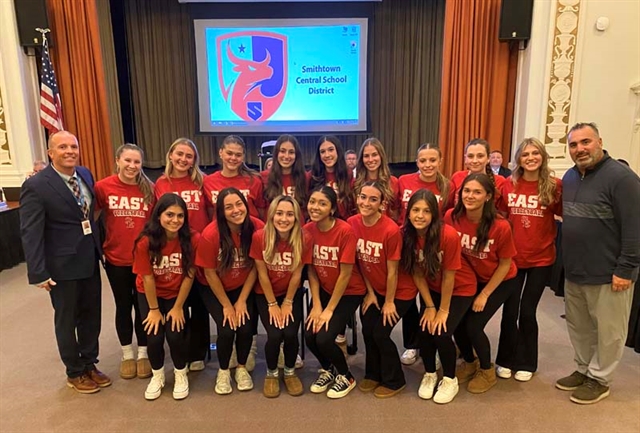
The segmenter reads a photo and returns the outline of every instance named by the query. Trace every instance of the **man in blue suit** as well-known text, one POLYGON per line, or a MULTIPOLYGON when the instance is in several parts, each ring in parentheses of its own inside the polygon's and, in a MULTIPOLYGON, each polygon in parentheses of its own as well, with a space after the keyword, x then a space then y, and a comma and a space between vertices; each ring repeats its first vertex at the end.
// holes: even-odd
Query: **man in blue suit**
POLYGON ((101 323, 101 283, 99 263, 102 254, 97 229, 92 217, 95 201, 93 189, 94 181, 89 169, 77 165, 79 156, 78 138, 66 131, 61 131, 49 136, 48 153, 52 164, 26 181, 22 186, 20 201, 21 235, 27 266, 29 283, 49 292, 54 311, 55 334, 61 358, 66 367, 67 385, 81 393, 94 393, 111 384, 111 380, 94 366, 98 361, 98 341, 101 323))

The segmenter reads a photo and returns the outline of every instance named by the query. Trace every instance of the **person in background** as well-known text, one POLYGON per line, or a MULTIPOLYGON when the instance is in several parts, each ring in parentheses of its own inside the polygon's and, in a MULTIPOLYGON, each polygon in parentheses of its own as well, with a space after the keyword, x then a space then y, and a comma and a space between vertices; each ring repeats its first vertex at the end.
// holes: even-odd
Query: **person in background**
POLYGON ((47 162, 46 162, 42 160, 37 160, 33 162, 33 168, 32 172, 27 175, 27 178, 31 177, 43 170, 48 166, 47 162))
POLYGON ((188 315, 186 301, 195 276, 194 258, 198 243, 198 234, 192 235, 188 223, 188 213, 186 204, 182 198, 172 193, 167 193, 158 200, 149 221, 135 241, 133 272, 137 275, 136 284, 141 315, 148 340, 149 357, 152 368, 152 378, 145 391, 145 399, 152 400, 158 399, 165 384, 164 362, 165 358, 164 345, 166 341, 169 346, 174 368, 174 378, 173 399, 180 400, 186 398, 189 394, 187 358, 188 344, 186 337, 185 322, 188 315))
POLYGON ((357 155, 357 154, 354 150, 350 149, 349 149, 345 151, 345 160, 348 170, 352 171, 354 179, 356 177, 357 155))
POLYGON ((264 171, 270 171, 273 165, 273 161, 274 161, 273 157, 269 157, 265 162, 264 171))
POLYGON ((556 382, 556 387, 562 390, 573 391, 569 400, 579 404, 595 403, 609 396, 613 374, 622 356, 628 329, 634 282, 638 279, 640 258, 640 178, 628 167, 612 159, 605 150, 597 126, 593 123, 578 123, 570 129, 567 138, 569 153, 575 164, 563 177, 563 209, 562 244, 565 273, 565 308, 568 333, 575 352, 574 358, 578 370, 556 382))
POLYGON ((137 145, 127 143, 116 149, 116 174, 99 181, 95 184, 96 204, 96 213, 103 211, 105 230, 105 240, 103 244, 105 259, 105 269, 113 294, 116 308, 115 317, 115 327, 122 350, 122 358, 120 366, 120 375, 123 379, 148 378, 152 374, 147 347, 147 336, 143 328, 136 287, 136 275, 133 271, 133 258, 134 242, 151 216, 155 200, 153 184, 142 170, 143 152, 137 145), (138 346, 137 357, 134 355, 133 342, 134 330, 138 346), (135 316, 132 320, 132 309, 135 316))
MULTIPOLYGON (((166 193, 174 193, 180 196, 187 204, 190 230, 201 233, 210 221, 207 205, 203 192, 204 174, 199 167, 199 152, 194 142, 186 138, 178 138, 172 143, 167 152, 165 170, 162 176, 156 181, 155 192, 157 200, 166 193)), ((205 358, 209 350, 210 340, 210 332, 209 315, 200 297, 200 290, 202 286, 206 287, 207 283, 201 270, 197 268, 193 289, 189 293, 187 304, 191 313, 188 320, 187 337, 189 344, 188 362, 190 371, 202 371, 205 367, 205 358)))
POLYGON ((95 205, 94 180, 89 170, 79 165, 79 145, 76 137, 68 131, 60 131, 50 136, 48 142, 48 154, 52 163, 39 174, 26 180, 22 186, 20 200, 20 227, 29 283, 49 293, 54 311, 55 334, 60 356, 66 368, 67 385, 80 393, 94 393, 112 384, 110 378, 97 369, 99 347, 98 342, 101 326, 101 276, 98 262, 103 257, 97 226, 92 218, 95 205))
POLYGON ((512 172, 509 168, 503 166, 503 159, 502 152, 498 150, 494 150, 490 153, 489 164, 491 169, 495 175, 499 175, 505 178, 509 177, 512 172))

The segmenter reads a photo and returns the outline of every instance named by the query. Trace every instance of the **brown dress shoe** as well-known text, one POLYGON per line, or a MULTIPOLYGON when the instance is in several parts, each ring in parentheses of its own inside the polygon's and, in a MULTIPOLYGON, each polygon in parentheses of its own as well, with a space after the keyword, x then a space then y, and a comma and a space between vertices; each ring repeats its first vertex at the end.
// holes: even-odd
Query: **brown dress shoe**
POLYGON ((289 395, 294 396, 298 396, 302 395, 304 391, 303 386, 301 381, 295 373, 291 375, 284 375, 284 380, 285 386, 289 395))
POLYGON ((96 368, 87 371, 86 375, 101 388, 107 387, 112 384, 111 380, 108 376, 101 372, 96 368))
POLYGON ((126 359, 121 361, 120 370, 120 377, 124 379, 131 379, 137 377, 137 370, 136 361, 133 359, 126 359))
POLYGON ((85 394, 90 394, 95 393, 100 391, 100 387, 86 375, 84 374, 76 378, 67 377, 67 386, 76 390, 77 392, 85 394))
POLYGON ((136 364, 137 368, 137 377, 142 379, 146 378, 151 377, 152 373, 152 370, 150 362, 148 358, 142 358, 138 359, 136 364))
POLYGON ((263 391, 263 395, 268 398, 277 398, 280 394, 280 390, 279 377, 267 376, 264 381, 263 391))
POLYGON ((398 389, 392 389, 388 388, 385 386, 378 386, 374 391, 374 396, 378 398, 389 398, 394 396, 400 393, 406 386, 407 385, 404 385, 398 389))
POLYGON ((359 381, 358 387, 361 391, 367 393, 373 391, 379 386, 379 382, 378 382, 374 380, 364 378, 360 383, 359 381))

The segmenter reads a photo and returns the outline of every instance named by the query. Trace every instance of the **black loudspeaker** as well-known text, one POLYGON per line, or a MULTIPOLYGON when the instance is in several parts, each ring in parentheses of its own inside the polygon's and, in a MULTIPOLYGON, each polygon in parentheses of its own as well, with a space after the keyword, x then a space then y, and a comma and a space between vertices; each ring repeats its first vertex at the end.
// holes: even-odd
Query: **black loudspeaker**
POLYGON ((528 40, 531 35, 532 18, 533 8, 533 0, 502 0, 500 21, 499 36, 499 41, 513 41, 528 40))
MULTIPOLYGON (((14 0, 15 10, 20 42, 21 46, 26 47, 37 47, 42 45, 42 34, 34 29, 38 28, 45 29, 49 27, 49 22, 47 14, 46 4, 46 0, 14 0)), ((52 45, 49 38, 49 45, 52 45)))

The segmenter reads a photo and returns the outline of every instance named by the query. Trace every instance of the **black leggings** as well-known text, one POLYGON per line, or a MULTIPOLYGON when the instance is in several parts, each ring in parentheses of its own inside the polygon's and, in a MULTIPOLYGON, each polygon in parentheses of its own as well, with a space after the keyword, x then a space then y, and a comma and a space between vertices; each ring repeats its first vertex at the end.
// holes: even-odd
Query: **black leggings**
MULTIPOLYGON (((169 346, 172 359, 175 369, 182 369, 186 368, 188 345, 186 338, 186 329, 184 328, 180 331, 171 330, 172 320, 167 320, 164 325, 159 325, 157 334, 148 335, 148 350, 149 360, 153 369, 158 370, 164 366, 165 353, 164 348, 165 337, 169 346)), ((157 296, 159 310, 163 317, 174 307, 177 298, 165 299, 157 296)), ((137 293, 141 316, 147 318, 149 311, 149 306, 144 293, 137 293)), ((185 319, 188 317, 187 305, 183 305, 183 311, 185 319)))
MULTIPOLYGON (((436 364, 435 359, 437 350, 439 354, 443 370, 443 376, 451 378, 455 378, 456 360, 456 347, 453 339, 453 335, 472 303, 474 298, 473 296, 452 296, 450 301, 449 312, 446 323, 447 331, 441 331, 441 335, 433 335, 429 333, 427 328, 423 332, 420 328, 421 342, 421 355, 426 372, 432 373, 436 373, 436 364)), ((441 301, 441 293, 430 291, 431 296, 436 310, 440 307, 441 301)), ((423 307, 421 317, 425 310, 423 307)))
MULTIPOLYGON (((515 277, 501 282, 488 299, 482 312, 475 312, 471 309, 468 310, 464 317, 462 322, 454 333, 455 339, 463 357, 466 362, 472 362, 475 358, 473 352, 474 348, 479 358, 481 369, 491 369, 491 355, 490 342, 484 330, 486 325, 501 306, 512 296, 517 296, 517 282, 515 277)), ((477 293, 479 294, 486 284, 486 283, 479 283, 477 293)))
POLYGON ((516 293, 504 303, 500 337, 496 361, 498 365, 512 369, 533 372, 537 371, 538 353, 538 325, 536 316, 537 308, 552 270, 552 266, 547 266, 523 269, 519 269, 516 278, 516 293))
MULTIPOLYGON (((383 326, 383 317, 381 311, 373 305, 367 309, 366 313, 360 313, 362 325, 362 332, 366 350, 365 361, 365 378, 378 382, 390 389, 401 389, 406 383, 396 345, 391 338, 391 333, 395 325, 387 324, 383 326)), ((410 308, 411 303, 415 303, 415 299, 409 300, 403 300, 395 299, 397 314, 402 318, 410 308)), ((376 293, 377 299, 381 309, 385 301, 385 297, 376 293)))
MULTIPOLYGON (((218 300, 209 287, 205 286, 200 286, 200 293, 206 308, 216 323, 218 331, 217 346, 217 350, 220 369, 224 370, 228 369, 233 347, 234 339, 236 344, 238 365, 245 365, 250 351, 253 337, 253 326, 252 322, 255 320, 254 293, 250 293, 246 302, 247 308, 250 318, 242 325, 233 330, 227 322, 223 327, 224 316, 222 304, 218 300)), ((242 290, 242 286, 233 290, 225 292, 232 305, 237 301, 242 290)))
MULTIPOLYGON (((277 363, 279 354, 280 344, 284 342, 283 348, 285 365, 288 368, 294 368, 299 348, 298 332, 303 313, 302 291, 298 290, 294 296, 292 310, 294 319, 283 329, 278 328, 273 324, 269 323, 270 319, 268 303, 264 294, 256 294, 256 301, 259 315, 263 325, 267 333, 267 340, 265 346, 265 356, 268 370, 273 370, 277 369, 277 363)), ((282 295, 275 298, 280 306, 286 295, 282 295)))
POLYGON ((193 285, 188 297, 186 303, 190 309, 189 323, 187 337, 189 343, 188 358, 188 362, 200 361, 204 360, 209 350, 210 342, 210 329, 209 314, 201 297, 201 287, 209 288, 194 278, 193 285))
POLYGON ((106 260, 105 269, 112 291, 114 298, 116 310, 115 315, 115 325, 117 334, 121 346, 131 345, 132 343, 134 328, 138 346, 147 346, 147 336, 144 330, 142 323, 145 317, 141 317, 136 288, 136 274, 133 273, 132 266, 115 266, 106 260), (134 311, 134 320, 131 313, 132 307, 134 311))
POLYGON ((402 325, 403 345, 405 349, 416 349, 420 348, 420 334, 421 330, 419 324, 421 315, 419 309, 415 300, 410 306, 409 309, 403 317, 402 320, 402 325))
MULTIPOLYGON (((336 337, 345 327, 347 322, 354 314, 363 299, 363 295, 343 295, 340 300, 334 311, 327 331, 324 327, 316 333, 311 330, 305 330, 305 339, 307 346, 321 364, 322 368, 329 371, 333 365, 337 371, 339 375, 345 375, 349 372, 349 368, 342 350, 335 342, 336 337)), ((323 308, 326 308, 332 296, 321 288, 320 291, 320 301, 323 308)))

